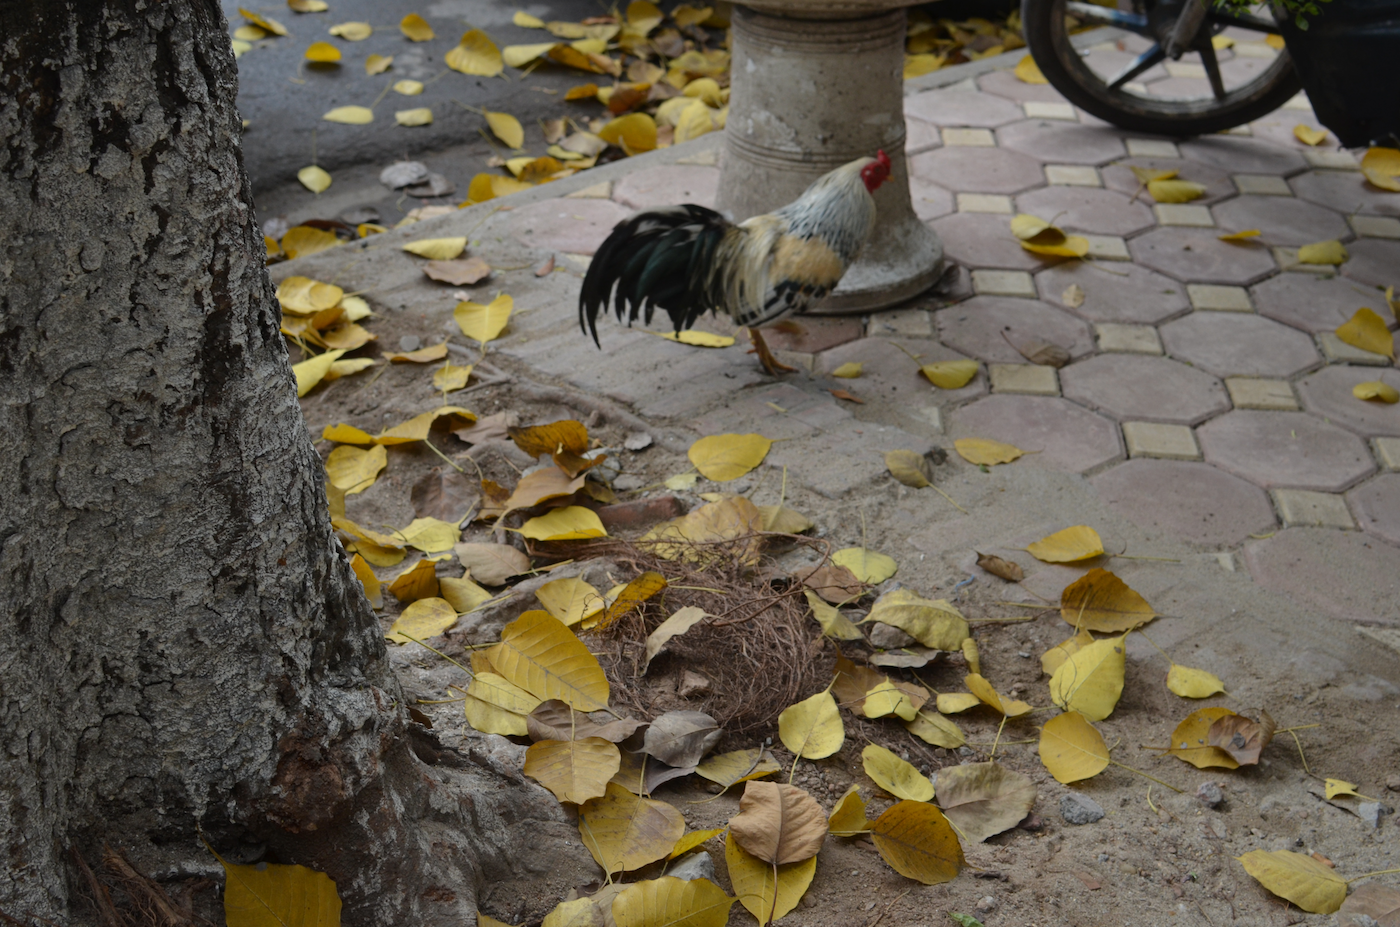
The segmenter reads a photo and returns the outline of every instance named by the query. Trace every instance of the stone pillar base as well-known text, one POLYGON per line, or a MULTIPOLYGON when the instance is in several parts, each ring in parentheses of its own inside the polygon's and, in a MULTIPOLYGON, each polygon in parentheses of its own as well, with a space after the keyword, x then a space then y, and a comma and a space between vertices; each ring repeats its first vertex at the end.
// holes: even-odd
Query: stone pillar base
MULTIPOLYGON (((877 224, 860 257, 830 296, 809 310, 809 314, 857 314, 897 305, 935 284, 942 270, 942 246, 934 232, 917 219, 911 204, 904 147, 903 74, 905 11, 887 8, 877 11, 849 11, 844 18, 799 18, 736 7, 732 20, 731 94, 718 206, 738 221, 773 210, 797 198, 813 180, 840 165, 883 149, 892 161, 892 177, 876 192, 877 224)), ((790 6, 778 8, 790 15, 790 6)))

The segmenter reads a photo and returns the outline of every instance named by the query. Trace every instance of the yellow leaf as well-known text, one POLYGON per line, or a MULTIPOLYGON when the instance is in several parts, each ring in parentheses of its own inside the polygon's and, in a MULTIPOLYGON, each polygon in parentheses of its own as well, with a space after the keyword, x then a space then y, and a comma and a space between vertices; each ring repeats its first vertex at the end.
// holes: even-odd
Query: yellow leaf
POLYGON ((932 745, 952 749, 962 746, 965 742, 964 735, 954 722, 940 714, 920 711, 913 720, 904 724, 908 732, 932 745))
POLYGON ((645 113, 633 113, 612 120, 596 133, 599 137, 610 144, 619 145, 629 156, 657 148, 657 126, 652 117, 645 113))
POLYGON ((828 833, 837 836, 853 836, 868 832, 873 826, 873 822, 869 821, 865 814, 866 804, 859 794, 860 785, 851 785, 837 802, 828 821, 828 833))
POLYGON ((735 900, 711 881, 703 878, 687 881, 669 876, 633 883, 623 888, 611 905, 611 913, 617 927, 724 927, 728 920, 730 909, 735 900))
POLYGON ((432 383, 435 389, 442 392, 449 392, 459 390, 467 386, 474 365, 455 365, 448 363, 434 373, 432 383))
POLYGON ((1062 239, 1063 233, 1049 222, 1031 214, 1017 214, 1010 221, 1010 229, 1017 238, 1023 241, 1030 241, 1048 232, 1059 232, 1062 239))
POLYGON ((285 279, 279 284, 276 295, 284 313, 290 312, 299 315, 310 314, 335 306, 343 294, 342 289, 301 276, 293 276, 285 279))
POLYGON ((648 0, 633 0, 627 7, 626 15, 629 26, 643 35, 648 33, 661 23, 663 16, 662 12, 658 6, 648 0))
POLYGON ((809 759, 820 759, 834 754, 840 749, 844 741, 844 728, 835 699, 829 691, 822 691, 785 709, 778 717, 779 736, 784 745, 794 754, 809 759))
POLYGON ((468 203, 478 203, 530 189, 534 186, 507 176, 482 173, 474 176, 469 186, 468 197, 468 203))
POLYGON ((611 602, 600 624, 606 628, 668 586, 665 578, 658 573, 651 571, 646 571, 621 588, 615 596, 610 596, 611 602))
POLYGON ((1324 129, 1318 129, 1302 123, 1295 125, 1293 131, 1294 136, 1305 145, 1314 146, 1320 145, 1328 136, 1328 132, 1324 129))
POLYGON ((433 113, 431 108, 424 107, 395 111, 395 119, 398 125, 412 127, 430 125, 433 121, 433 113))
POLYGON ((1370 183, 1382 189, 1400 192, 1400 149, 1380 147, 1371 147, 1363 157, 1360 166, 1363 174, 1370 183))
POLYGON ((1116 633, 1132 630, 1145 624, 1157 615, 1144 598, 1111 572, 1100 568, 1094 568, 1062 591, 1061 614, 1065 621, 1075 627, 1102 633, 1116 633))
POLYGON ((982 700, 975 694, 967 693, 939 693, 936 697, 936 706, 938 711, 943 714, 954 714, 963 712, 983 704, 982 700))
POLYGON ((1340 265, 1348 259, 1348 254, 1345 248, 1339 241, 1334 239, 1304 245, 1299 248, 1297 254, 1298 261, 1303 264, 1340 265))
POLYGON ((471 580, 469 571, 461 578, 443 577, 439 579, 440 596, 448 601, 459 614, 471 612, 493 598, 489 592, 471 580))
POLYGON ((425 90, 425 85, 420 81, 406 79, 395 82, 391 87, 397 94, 408 96, 419 95, 425 90))
POLYGON ((868 744, 861 753, 864 772, 880 787, 897 798, 920 802, 927 802, 934 797, 934 784, 915 767, 889 750, 876 744, 868 744))
POLYGON ((1286 47, 1286 43, 1282 35, 1276 34, 1267 34, 1265 37, 1265 43, 1271 48, 1278 50, 1282 50, 1286 47))
POLYGON ((1226 50, 1232 48, 1236 43, 1234 39, 1228 36, 1222 35, 1212 36, 1211 41, 1212 47, 1217 50, 1226 50))
MULTIPOLYGON (((378 547, 401 550, 405 546, 400 538, 382 534, 362 527, 338 514, 332 518, 332 526, 358 540, 367 541, 378 547)), ((376 562, 373 558, 366 555, 365 559, 377 566, 385 565, 376 562)), ((332 484, 327 483, 329 487, 334 488, 332 484)), ((343 503, 343 492, 341 500, 343 503)))
POLYGON ((1048 84, 1047 80, 1034 60, 1030 55, 1025 55, 1018 63, 1014 69, 1015 76, 1024 83, 1033 84, 1048 84))
POLYGON ((513 298, 506 294, 501 294, 488 304, 482 304, 470 301, 459 302, 454 312, 454 317, 460 329, 465 336, 484 344, 495 339, 506 327, 513 309, 513 298))
POLYGON ((237 58, 248 51, 253 47, 251 43, 267 37, 268 33, 259 27, 251 25, 244 25, 234 31, 231 45, 237 58))
POLYGON ((973 360, 953 360, 933 363, 921 366, 920 371, 935 387, 951 390, 963 387, 977 375, 979 368, 978 362, 973 360))
POLYGON ((646 637, 646 659, 643 671, 655 657, 661 653, 672 639, 682 634, 710 616, 702 609, 695 606, 686 606, 676 611, 646 637))
POLYGON ((542 699, 558 698, 577 710, 586 712, 605 709, 610 691, 609 684, 597 660, 567 626, 544 611, 527 611, 503 629, 500 643, 487 650, 488 659, 507 680, 542 699))
POLYGON ((436 576, 436 563, 425 558, 417 562, 394 577, 389 583, 388 588, 401 603, 439 597, 440 586, 436 576))
POLYGON ((1301 909, 1311 913, 1328 914, 1336 912, 1346 898, 1347 882, 1331 868, 1313 857, 1285 850, 1273 851, 1254 850, 1237 857, 1247 872, 1269 891, 1296 904, 1301 909))
MULTIPOLYGON (((561 902, 544 917, 540 927, 604 927, 605 923, 604 911, 610 912, 615 893, 610 894, 608 886, 596 894, 561 902)), ((476 927, 511 927, 479 913, 476 927)), ((609 888, 615 888, 619 893, 625 886, 615 883, 609 888)))
POLYGON ((422 16, 416 13, 410 13, 403 17, 400 23, 400 29, 406 38, 414 42, 421 42, 428 41, 434 38, 435 34, 432 28, 422 16))
POLYGON ((356 553, 351 559, 352 570, 361 582, 366 598, 374 609, 379 610, 383 607, 382 585, 370 566, 360 554, 356 553))
POLYGON ((383 445, 396 445, 426 440, 433 426, 439 419, 446 418, 450 424, 460 423, 468 424, 476 420, 475 414, 464 408, 445 405, 436 409, 423 413, 387 430, 376 437, 376 441, 383 445))
POLYGON ((903 78, 907 80, 927 74, 940 69, 946 64, 949 57, 945 54, 921 53, 919 54, 905 54, 902 74, 903 78))
POLYGON ((860 711, 865 717, 875 719, 893 714, 906 721, 913 720, 917 713, 918 707, 913 702, 909 693, 899 688, 887 678, 866 692, 860 711))
POLYGON ((1384 403, 1393 404, 1400 400, 1400 392, 1390 385, 1380 381, 1367 381, 1354 386, 1352 392, 1354 397, 1363 400, 1374 400, 1384 403))
POLYGON ((688 449, 688 458, 698 471, 708 479, 718 482, 727 482, 743 476, 762 463, 772 445, 771 441, 761 435, 750 433, 713 435, 699 439, 688 449))
MULTIPOLYGON (((559 43, 551 42, 533 44, 505 46, 501 51, 504 64, 516 68, 522 68, 550 52, 559 43)), ((566 95, 565 99, 571 99, 566 95)))
POLYGON ((288 36, 286 28, 280 22, 260 15, 239 6, 239 13, 250 22, 269 33, 280 36, 288 36))
MULTIPOLYGON (((588 84, 578 85, 570 88, 566 91, 564 99, 567 101, 571 101, 583 99, 593 99, 597 97, 599 90, 597 83, 586 83, 588 84)), ((553 46, 544 46, 548 48, 553 46)), ((532 48, 536 46, 529 46, 532 48)))
POLYGON ((954 445, 958 454, 970 463, 977 465, 995 465, 1013 462, 1025 453, 1015 446, 989 439, 975 438, 956 439, 954 445))
POLYGON ((321 381, 334 363, 346 352, 342 349, 329 351, 305 361, 295 364, 292 368, 297 384, 297 393, 299 397, 304 396, 321 381))
POLYGON ((931 474, 931 465, 926 457, 912 450, 900 449, 886 452, 885 457, 886 466, 892 476, 901 484, 917 489, 932 485, 931 474))
POLYGON ((809 530, 814 527, 814 523, 805 516, 786 506, 772 505, 763 505, 756 507, 761 517, 763 530, 784 534, 799 534, 809 530))
POLYGON ((460 532, 455 524, 434 518, 417 518, 401 531, 406 544, 426 553, 438 553, 449 550, 460 540, 460 532))
POLYGON ((847 569, 861 582, 873 585, 878 584, 895 575, 898 568, 896 561, 889 556, 863 548, 847 548, 836 551, 831 557, 832 562, 847 569))
POLYGON ((1079 650, 1068 658, 1053 674, 1049 684, 1052 701, 1066 711, 1078 711, 1091 721, 1101 721, 1111 714, 1122 692, 1125 668, 1125 636, 1097 641, 1079 650))
POLYGON ((616 745, 600 737, 586 737, 573 740, 542 740, 530 746, 526 752, 523 773, 551 791, 560 802, 580 804, 605 794, 607 784, 620 768, 620 751, 616 745))
POLYGON ((682 491, 690 489, 694 487, 699 477, 698 473, 694 471, 678 474, 668 478, 664 481, 664 485, 669 489, 676 491, 682 491))
POLYGON ((677 859, 716 836, 724 833, 725 828, 716 828, 687 832, 668 855, 668 859, 677 859))
POLYGON ((970 637, 966 637, 962 642, 961 648, 965 659, 971 673, 975 675, 981 675, 980 658, 978 646, 975 640, 970 637))
MULTIPOLYGON (((321 333, 321 339, 328 348, 347 350, 353 350, 363 346, 376 337, 363 327, 351 323, 347 323, 321 333)), ((338 360, 336 363, 345 363, 338 360)))
POLYGON ((778 866, 776 870, 776 884, 772 865, 750 854, 737 844, 731 834, 726 834, 725 857, 731 885, 739 901, 762 925, 782 917, 794 910, 809 886, 815 873, 817 857, 813 856, 805 860, 778 866))
POLYGON ((383 356, 388 360, 394 363, 432 363, 446 358, 448 352, 447 341, 408 352, 385 352, 383 356))
POLYGON ((953 880, 964 863, 964 856, 955 832, 941 811, 929 803, 904 800, 886 810, 875 822, 871 837, 882 858, 900 874, 925 884, 937 884, 953 880))
POLYGON ((1225 691, 1222 681, 1215 675, 1203 670, 1172 664, 1167 677, 1167 686, 1173 693, 1185 698, 1206 698, 1225 691))
MULTIPOLYGON (((339 301, 339 305, 343 312, 343 318, 349 321, 359 321, 374 315, 368 304, 363 298, 356 296, 343 296, 339 301)), ((322 284, 331 290, 339 290, 340 288, 322 284)))
POLYGON ((969 629, 967 621, 957 608, 945 600, 928 600, 907 589, 894 589, 881 595, 873 605, 865 620, 869 622, 880 622, 903 630, 924 646, 940 650, 955 650, 961 648, 961 642, 968 637, 969 629))
POLYGON ((760 778, 780 771, 782 767, 774 761, 764 748, 760 747, 709 756, 696 767, 696 773, 702 777, 727 788, 738 783, 760 778))
POLYGON ((367 57, 364 65, 365 71, 367 76, 373 76, 384 72, 392 65, 393 59, 393 55, 387 56, 376 54, 372 54, 367 57))
POLYGON ((444 62, 451 69, 470 75, 492 77, 499 75, 505 69, 501 54, 498 48, 485 33, 478 29, 473 29, 463 35, 458 45, 449 50, 444 57, 444 62))
POLYGON ((408 605, 394 622, 386 637, 390 640, 402 644, 410 642, 410 637, 422 640, 437 636, 453 626, 457 620, 457 613, 447 601, 441 598, 431 597, 417 600, 408 605))
POLYGON ((1131 171, 1141 184, 1145 185, 1156 180, 1168 180, 1177 177, 1179 170, 1171 169, 1155 169, 1136 166, 1130 166, 1131 171))
POLYGON ((1083 258, 1089 251, 1089 240, 1081 236, 1072 236, 1061 233, 1055 241, 1021 241, 1022 248, 1037 254, 1053 256, 1083 258))
POLYGON ((521 526, 520 533, 525 537, 533 540, 552 541, 606 537, 607 532, 601 521, 593 510, 580 506, 566 506, 551 511, 545 515, 529 519, 521 526))
POLYGON ((863 363, 857 362, 847 362, 842 364, 832 371, 831 375, 840 378, 857 378, 862 375, 863 367, 863 363))
POLYGON ((1028 703, 1018 700, 1003 699, 991 684, 979 674, 972 673, 965 676, 964 682, 970 692, 984 704, 1003 714, 1008 718, 1016 718, 1030 713, 1034 709, 1028 703))
POLYGON ((1147 182, 1147 191, 1157 203, 1186 203, 1204 196, 1207 188, 1202 184, 1186 180, 1172 179, 1160 179, 1147 182))
POLYGON ((825 602, 815 592, 805 588, 804 593, 815 618, 823 630, 824 636, 837 640, 862 640, 863 636, 859 629, 835 607, 825 602))
POLYGON ((373 30, 369 23, 356 21, 339 24, 330 27, 328 31, 331 35, 343 38, 349 41, 361 41, 371 37, 373 30))
POLYGON ((1079 525, 1057 532, 1029 545, 1025 550, 1043 562, 1058 563, 1076 562, 1103 555, 1102 541, 1095 530, 1087 526, 1079 525))
POLYGON ((541 699, 514 684, 497 673, 486 671, 475 672, 467 690, 468 694, 482 702, 521 717, 521 736, 526 736, 525 718, 541 704, 541 699))
POLYGON ((1358 348, 1395 359, 1394 346, 1394 338, 1382 318, 1370 308, 1363 308, 1357 310, 1351 319, 1336 330, 1337 337, 1344 342, 1358 348))
POLYGON ((340 50, 332 44, 322 41, 318 41, 309 46, 304 55, 307 60, 317 63, 339 63, 342 57, 340 50))
POLYGON ((361 106, 341 106, 329 111, 321 116, 322 120, 338 123, 356 125, 368 124, 373 122, 373 113, 369 108, 361 106))
POLYGON ((677 144, 695 139, 709 133, 715 129, 714 121, 711 115, 712 110, 704 101, 697 99, 692 102, 682 110, 674 132, 673 141, 677 144))
POLYGON ((1174 729, 1167 752, 1198 768, 1216 767, 1236 770, 1240 764, 1226 751, 1208 743, 1209 728, 1219 718, 1234 716, 1235 712, 1223 707, 1209 707, 1197 710, 1188 716, 1174 729))
POLYGON ((289 259, 316 253, 341 245, 341 241, 335 234, 306 226, 295 226, 283 235, 280 244, 289 259))
POLYGON ((571 626, 602 611, 606 603, 601 593, 591 585, 578 577, 565 577, 545 584, 535 591, 535 596, 548 612, 566 625, 571 626))
POLYGON ((1066 784, 1091 778, 1109 766, 1109 752, 1103 737, 1080 712, 1070 711, 1052 718, 1042 727, 1039 745, 1039 755, 1042 763, 1056 780, 1066 784))
POLYGON ((414 240, 401 246, 402 250, 407 251, 416 255, 434 260, 451 260, 462 254, 465 249, 467 240, 466 236, 446 238, 414 240))
POLYGON ((1218 236, 1218 240, 1231 243, 1238 243, 1245 242, 1262 234, 1261 230, 1257 229, 1251 229, 1218 236))
POLYGON ((607 873, 634 870, 665 857, 684 833, 686 823, 680 812, 667 803, 635 796, 618 784, 609 782, 604 796, 590 800, 579 809, 579 830, 583 844, 607 873))
POLYGON ((224 896, 225 919, 228 927, 268 927, 273 924, 291 927, 329 927, 340 924, 341 905, 335 882, 326 874, 299 865, 263 864, 252 866, 230 864, 215 854, 226 873, 224 896))
POLYGON ((387 454, 382 446, 375 445, 366 450, 348 446, 338 447, 331 451, 325 465, 330 482, 348 495, 359 493, 373 485, 378 475, 387 465, 387 454))
POLYGON ((676 24, 683 28, 689 26, 702 24, 713 16, 713 8, 708 6, 702 7, 693 7, 687 4, 682 4, 673 9, 671 15, 676 24))
POLYGON ((1357 784, 1340 779, 1328 778, 1325 782, 1325 796, 1328 801, 1340 796, 1347 797, 1362 797, 1356 790, 1357 784))
POLYGON ((502 112, 484 111, 486 120, 493 133, 510 148, 517 149, 523 147, 524 135, 523 128, 517 118, 507 113, 502 112))

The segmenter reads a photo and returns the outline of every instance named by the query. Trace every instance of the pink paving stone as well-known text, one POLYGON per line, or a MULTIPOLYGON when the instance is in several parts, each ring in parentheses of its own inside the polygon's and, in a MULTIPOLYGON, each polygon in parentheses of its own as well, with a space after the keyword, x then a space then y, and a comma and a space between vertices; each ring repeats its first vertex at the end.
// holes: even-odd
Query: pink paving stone
POLYGON ((941 239, 947 256, 965 266, 972 268, 992 268, 1033 271, 1060 260, 1055 258, 1044 259, 1024 249, 1010 231, 1009 224, 1010 216, 993 214, 964 212, 946 216, 930 223, 941 239))
POLYGON ((1185 158, 1218 168, 1230 174, 1245 173, 1287 175, 1300 171, 1306 167, 1306 163, 1298 152, 1282 148, 1267 141, 1257 140, 1249 137, 1215 135, 1195 139, 1181 143, 1180 150, 1185 158))
POLYGON ((1158 530, 1194 543, 1215 547, 1241 544, 1251 533, 1259 533, 1277 524, 1268 495, 1262 489, 1205 463, 1138 458, 1118 465, 1091 478, 1091 484, 1109 507, 1145 530, 1158 530))
POLYGON ((1366 437, 1400 437, 1400 405, 1357 399, 1352 393, 1352 388, 1359 383, 1380 380, 1400 386, 1400 377, 1392 370, 1372 367, 1333 365, 1324 368, 1300 380, 1297 385, 1303 408, 1366 437))
POLYGON ((864 337, 864 326, 859 316, 830 317, 808 316, 796 316, 785 320, 772 327, 763 329, 765 341, 773 349, 813 354, 864 337))
POLYGON ((916 177, 910 177, 910 195, 915 214, 924 222, 952 213, 956 209, 952 193, 937 185, 916 177))
POLYGON ((922 120, 911 118, 906 120, 906 139, 905 148, 906 154, 912 154, 936 147, 941 146, 941 138, 936 127, 922 120))
POLYGON ((1362 239, 1348 244, 1349 259, 1341 268, 1343 275, 1367 285, 1383 287, 1395 285, 1400 288, 1400 241, 1376 239, 1362 239))
POLYGON ((1094 234, 1127 236, 1151 227, 1156 223, 1149 208, 1144 203, 1131 201, 1128 196, 1104 189, 1062 186, 1049 186, 1019 195, 1015 200, 1018 211, 1039 216, 1047 220, 1058 215, 1055 224, 1063 229, 1094 234))
POLYGON ((1099 128, 1054 120, 1029 119, 997 129, 998 143, 1003 147, 1018 151, 1047 163, 1057 163, 1099 165, 1123 156, 1126 151, 1119 131, 1099 128))
POLYGON ((1027 363, 1026 359, 1006 339, 1022 344, 1037 339, 1055 344, 1067 350, 1075 358, 1093 352, 1095 341, 1087 324, 1067 313, 1036 300, 1012 297, 979 296, 939 311, 934 316, 940 340, 953 349, 988 363, 1027 363))
POLYGON ((1039 101, 1056 102, 1063 101, 1064 97, 1049 84, 1028 84, 1017 78, 1012 70, 999 70, 983 75, 976 80, 981 90, 1015 101, 1039 101))
MULTIPOLYGON (((1270 66, 1272 62, 1268 59, 1241 57, 1237 57, 1220 63, 1222 77, 1227 87, 1234 87, 1251 81, 1270 66)), ((1297 111, 1287 110, 1289 116, 1304 117, 1311 115, 1297 111)))
POLYGON ((1385 473, 1348 492, 1347 499, 1362 530, 1380 537, 1393 544, 1400 545, 1400 473, 1385 473))
POLYGON ((1376 467, 1365 442, 1354 435, 1313 415, 1301 412, 1235 410, 1197 429, 1197 437, 1206 461, 1267 489, 1292 488, 1331 492, 1340 492, 1372 472, 1376 467))
POLYGON ((993 128, 1024 118, 1024 112, 1020 106, 999 96, 983 92, 940 89, 922 92, 905 98, 904 110, 906 114, 940 127, 972 127, 993 128))
MULTIPOLYGON (((1326 239, 1349 240, 1353 233, 1344 218, 1333 210, 1291 197, 1243 195, 1212 207, 1212 211, 1222 232, 1235 232, 1254 229, 1261 230, 1269 245, 1299 246, 1326 239)), ((1237 247, 1260 247, 1246 243, 1237 247)))
MULTIPOLYGON (((1117 73, 1124 67, 1134 61, 1139 53, 1126 48, 1122 50, 1095 50, 1085 55, 1085 61, 1094 72, 1103 77, 1108 77, 1117 73)), ((1165 79, 1169 76, 1165 68, 1159 64, 1142 73, 1136 80, 1143 82, 1165 79)))
POLYGON ((1036 282, 1042 299, 1096 322, 1155 324, 1188 311, 1190 304, 1184 285, 1135 263, 1112 263, 1110 273, 1090 262, 1072 261, 1047 269, 1036 275, 1036 282), (1084 303, 1074 310, 1063 304, 1063 292, 1073 284, 1078 284, 1084 293, 1084 303))
POLYGON ((1069 472, 1082 473, 1124 456, 1119 430, 1114 423, 1062 398, 1003 394, 985 397, 957 410, 953 416, 957 435, 984 437, 1009 443, 1028 451, 1040 451, 1021 459, 1031 466, 1069 472))
POLYGON ((1368 298, 1363 287, 1345 278, 1317 278, 1310 274, 1288 273, 1274 276, 1252 288, 1253 301, 1259 314, 1311 333, 1333 331, 1351 317, 1357 309, 1368 305, 1379 312, 1384 309, 1384 296, 1380 292, 1368 298))
POLYGON ((1253 376, 1287 378, 1322 362, 1312 339, 1307 335, 1276 322, 1248 313, 1206 311, 1193 313, 1163 326, 1159 331, 1167 354, 1218 376, 1253 376))
POLYGON ((1164 357, 1124 354, 1102 354, 1061 369, 1060 376, 1063 395, 1118 419, 1189 425, 1195 425, 1230 408, 1227 392, 1219 380, 1208 374, 1164 357))
POLYGON ((628 216, 631 210, 609 200, 597 199, 571 199, 558 198, 538 202, 516 209, 510 219, 510 229, 520 242, 532 248, 590 255, 594 253, 616 224, 628 216))
POLYGON ((1129 250, 1134 260, 1171 277, 1186 282, 1231 285, 1250 285, 1273 273, 1277 268, 1272 256, 1265 248, 1246 248, 1219 241, 1217 230, 1174 227, 1161 227, 1129 240, 1129 250))
MULTIPOLYGON (((1251 123, 1250 127, 1253 137, 1269 141, 1289 150, 1300 151, 1308 150, 1308 146, 1298 140, 1293 131, 1295 126, 1301 124, 1313 129, 1328 131, 1311 112, 1281 109, 1251 123)), ((1329 133, 1328 137, 1318 146, 1319 150, 1334 150, 1337 138, 1329 133)), ((1252 59, 1266 64, 1262 59, 1252 59)))
POLYGON ((1359 171, 1309 171, 1289 179, 1289 183, 1298 198, 1348 214, 1355 212, 1372 215, 1400 216, 1400 195, 1390 191, 1385 191, 1368 183, 1359 171))
POLYGON ((1045 183, 1043 171, 1038 161, 1017 152, 999 148, 961 147, 942 147, 909 158, 910 173, 919 180, 962 192, 1013 194, 1045 183))
POLYGON ((931 407, 941 404, 963 402, 988 393, 986 371, 981 371, 968 385, 956 390, 942 390, 935 387, 919 372, 919 365, 941 361, 967 359, 963 355, 935 341, 927 339, 889 339, 871 337, 847 343, 818 354, 815 373, 819 376, 827 376, 838 367, 847 362, 863 363, 864 367, 861 377, 851 380, 831 380, 828 385, 846 387, 866 401, 883 400, 907 408, 931 407), (911 359, 910 354, 917 356, 918 360, 911 359))
POLYGON ((614 185, 613 200, 634 210, 639 210, 681 203, 692 203, 712 208, 715 201, 719 176, 719 168, 702 166, 673 164, 653 167, 627 174, 614 185))
POLYGON ((1400 550, 1364 533, 1317 528, 1289 528, 1268 539, 1247 543, 1243 554, 1251 574, 1260 586, 1284 593, 1336 619, 1367 624, 1400 625, 1400 550))
POLYGON ((1155 97, 1184 99, 1209 97, 1211 93, 1209 82, 1203 79, 1179 77, 1168 77, 1147 83, 1148 94, 1155 97))
POLYGON ((1154 202, 1130 168, 1135 167, 1161 171, 1176 170, 1179 178, 1203 184, 1207 187, 1204 196, 1191 202, 1197 205, 1209 205, 1222 199, 1234 196, 1237 191, 1227 172, 1201 163, 1182 159, 1154 158, 1129 158, 1117 162, 1103 169, 1102 174, 1106 188, 1132 196, 1137 195, 1137 201, 1149 204, 1154 202))

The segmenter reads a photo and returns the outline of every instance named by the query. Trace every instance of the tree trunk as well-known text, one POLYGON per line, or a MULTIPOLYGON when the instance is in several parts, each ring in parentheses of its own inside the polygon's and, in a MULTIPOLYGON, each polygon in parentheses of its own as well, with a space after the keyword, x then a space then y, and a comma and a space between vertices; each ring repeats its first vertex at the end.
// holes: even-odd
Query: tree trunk
POLYGON ((504 770, 445 751, 408 720, 377 622, 329 526, 321 465, 302 421, 241 159, 234 60, 217 0, 0 0, 0 658, 0 912, 67 923, 84 911, 70 853, 94 860, 104 842, 119 847, 145 872, 168 880, 210 871, 199 832, 230 861, 296 862, 328 873, 337 881, 349 924, 470 924, 481 880, 510 881, 521 869, 505 850, 508 828, 561 837, 569 828, 557 804, 504 770))

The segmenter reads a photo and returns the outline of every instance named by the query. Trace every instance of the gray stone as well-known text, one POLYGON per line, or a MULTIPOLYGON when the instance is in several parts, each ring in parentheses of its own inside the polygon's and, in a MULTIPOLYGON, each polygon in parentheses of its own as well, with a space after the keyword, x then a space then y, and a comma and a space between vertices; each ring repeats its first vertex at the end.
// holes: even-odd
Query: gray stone
POLYGON ((1213 808, 1218 807, 1224 800, 1224 795, 1219 783, 1212 781, 1206 781, 1199 785, 1196 792, 1197 799, 1207 806, 1213 808))
POLYGON ((1061 815, 1069 824, 1080 825, 1089 824, 1102 819, 1105 815, 1104 809, 1090 797, 1074 792, 1070 792, 1061 799, 1060 806, 1061 815))
POLYGON ((639 451, 651 446, 653 443, 653 439, 651 435, 645 432, 634 432, 625 438, 623 444, 624 448, 630 451, 639 451))
POLYGON ((399 341, 400 351, 409 352, 417 350, 422 344, 420 337, 413 335, 403 335, 399 341))
POLYGON ((391 189, 396 189, 425 181, 430 175, 428 168, 423 163, 415 161, 400 161, 392 164, 381 171, 379 178, 380 182, 391 189))
POLYGON ((1362 802, 1357 806, 1356 813, 1364 821, 1374 828, 1379 828, 1381 814, 1386 810, 1379 801, 1368 801, 1362 802))
POLYGON ((692 881, 698 879, 707 879, 712 882, 716 882, 716 873, 713 859, 707 851, 700 849, 682 857, 678 862, 667 871, 666 875, 686 881, 692 881))
POLYGON ((894 649, 906 647, 915 642, 914 638, 899 628, 880 622, 872 622, 868 634, 869 640, 873 646, 883 649, 894 649))

